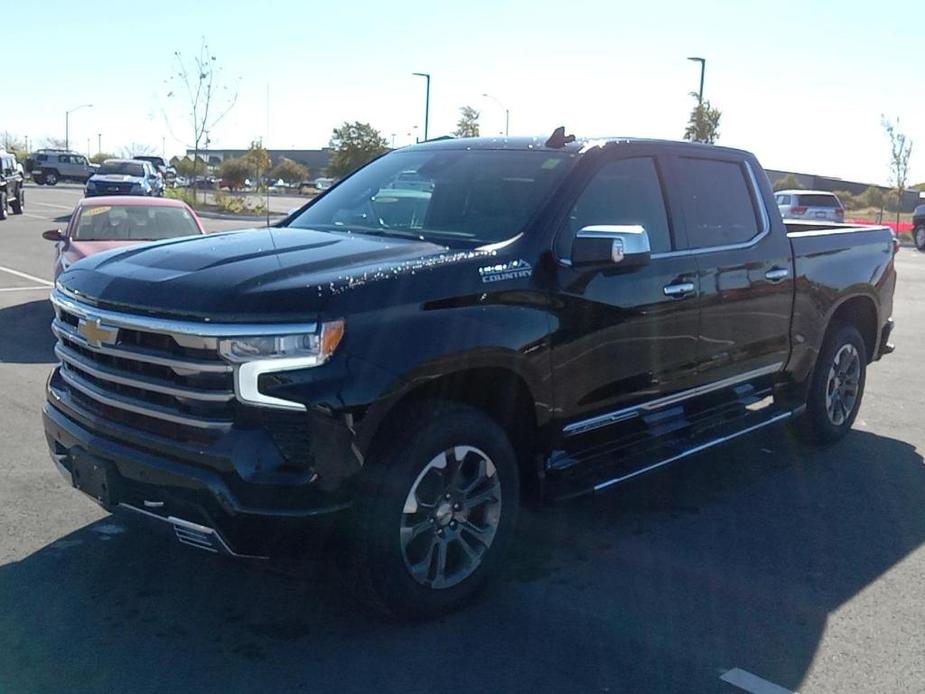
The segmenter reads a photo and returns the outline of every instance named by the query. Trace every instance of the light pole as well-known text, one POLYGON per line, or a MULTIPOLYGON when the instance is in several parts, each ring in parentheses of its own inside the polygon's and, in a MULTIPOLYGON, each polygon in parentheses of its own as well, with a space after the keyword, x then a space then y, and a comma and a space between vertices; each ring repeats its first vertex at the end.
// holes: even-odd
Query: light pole
POLYGON ((69 114, 83 108, 89 108, 93 106, 92 104, 84 104, 66 111, 66 125, 65 148, 66 150, 69 149, 69 114))
POLYGON ((505 114, 505 137, 509 137, 509 109, 502 104, 499 99, 487 93, 483 93, 482 96, 489 99, 493 100, 500 107, 504 110, 505 114))
POLYGON ((412 75, 426 78, 426 88, 425 111, 424 134, 424 141, 428 141, 429 117, 430 85, 431 81, 431 75, 428 73, 420 73, 416 72, 412 75))
POLYGON ((705 58, 699 57, 688 57, 688 60, 700 63, 701 67, 700 84, 698 95, 698 100, 700 105, 702 105, 703 101, 704 82, 705 66, 706 61, 705 58))

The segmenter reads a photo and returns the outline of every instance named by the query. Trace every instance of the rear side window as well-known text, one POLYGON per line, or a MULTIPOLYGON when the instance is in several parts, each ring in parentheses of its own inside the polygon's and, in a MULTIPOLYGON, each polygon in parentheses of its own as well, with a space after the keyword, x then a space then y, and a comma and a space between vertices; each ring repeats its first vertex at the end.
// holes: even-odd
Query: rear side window
POLYGON ((582 193, 569 214, 569 234, 564 235, 569 242, 580 228, 593 225, 642 225, 649 236, 650 246, 653 253, 670 251, 672 246, 668 220, 657 169, 652 158, 645 157, 613 161, 606 164, 596 173, 582 193))
POLYGON ((48 159, 47 155, 43 154, 37 154, 34 158, 38 161, 44 162, 48 159))
POLYGON ((758 217, 743 165, 735 162, 707 159, 679 158, 677 164, 680 193, 685 213, 689 242, 692 248, 702 248, 747 242, 758 234, 758 217))
POLYGON ((816 194, 801 194, 799 197, 799 205, 807 207, 814 207, 837 208, 841 206, 836 196, 832 195, 816 194))

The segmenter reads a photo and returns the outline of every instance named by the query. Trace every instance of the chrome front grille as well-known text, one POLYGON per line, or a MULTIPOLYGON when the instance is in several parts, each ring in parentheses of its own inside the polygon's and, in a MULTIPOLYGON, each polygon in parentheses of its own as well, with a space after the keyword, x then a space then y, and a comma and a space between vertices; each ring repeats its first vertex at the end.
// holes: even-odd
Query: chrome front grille
POLYGON ((197 330, 208 333, 216 327, 209 324, 179 323, 101 310, 72 300, 57 291, 51 297, 56 311, 52 329, 58 340, 54 351, 61 362, 60 375, 77 403, 98 415, 172 438, 181 437, 192 430, 194 440, 205 434, 230 430, 234 422, 234 367, 219 357, 217 336, 196 334, 197 330))

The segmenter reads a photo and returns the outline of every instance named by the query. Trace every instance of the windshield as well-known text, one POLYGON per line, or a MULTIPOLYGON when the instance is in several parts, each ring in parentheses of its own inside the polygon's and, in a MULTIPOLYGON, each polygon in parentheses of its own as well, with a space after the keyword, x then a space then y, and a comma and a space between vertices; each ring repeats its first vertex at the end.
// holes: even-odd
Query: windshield
POLYGON ((569 168, 572 154, 531 151, 453 149, 395 152, 374 162, 343 182, 289 223, 293 227, 405 236, 409 235, 450 245, 455 243, 481 245, 502 241, 520 233, 569 168))
POLYGON ((132 206, 95 206, 82 208, 74 233, 74 241, 150 241, 199 234, 200 229, 187 209, 171 207, 134 205, 132 206))
POLYGON ((100 167, 97 173, 103 174, 126 175, 136 177, 144 177, 144 165, 138 162, 104 162, 100 167))

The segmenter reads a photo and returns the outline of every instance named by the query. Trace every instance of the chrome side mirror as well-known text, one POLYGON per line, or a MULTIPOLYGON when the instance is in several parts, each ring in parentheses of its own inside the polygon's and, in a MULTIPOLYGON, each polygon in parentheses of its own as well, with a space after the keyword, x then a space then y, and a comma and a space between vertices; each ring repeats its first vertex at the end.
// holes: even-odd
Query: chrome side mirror
POLYGON ((648 236, 644 228, 639 225, 594 225, 581 228, 577 233, 572 245, 571 259, 573 266, 612 266, 622 269, 626 269, 644 266, 650 262, 651 252, 648 236))

